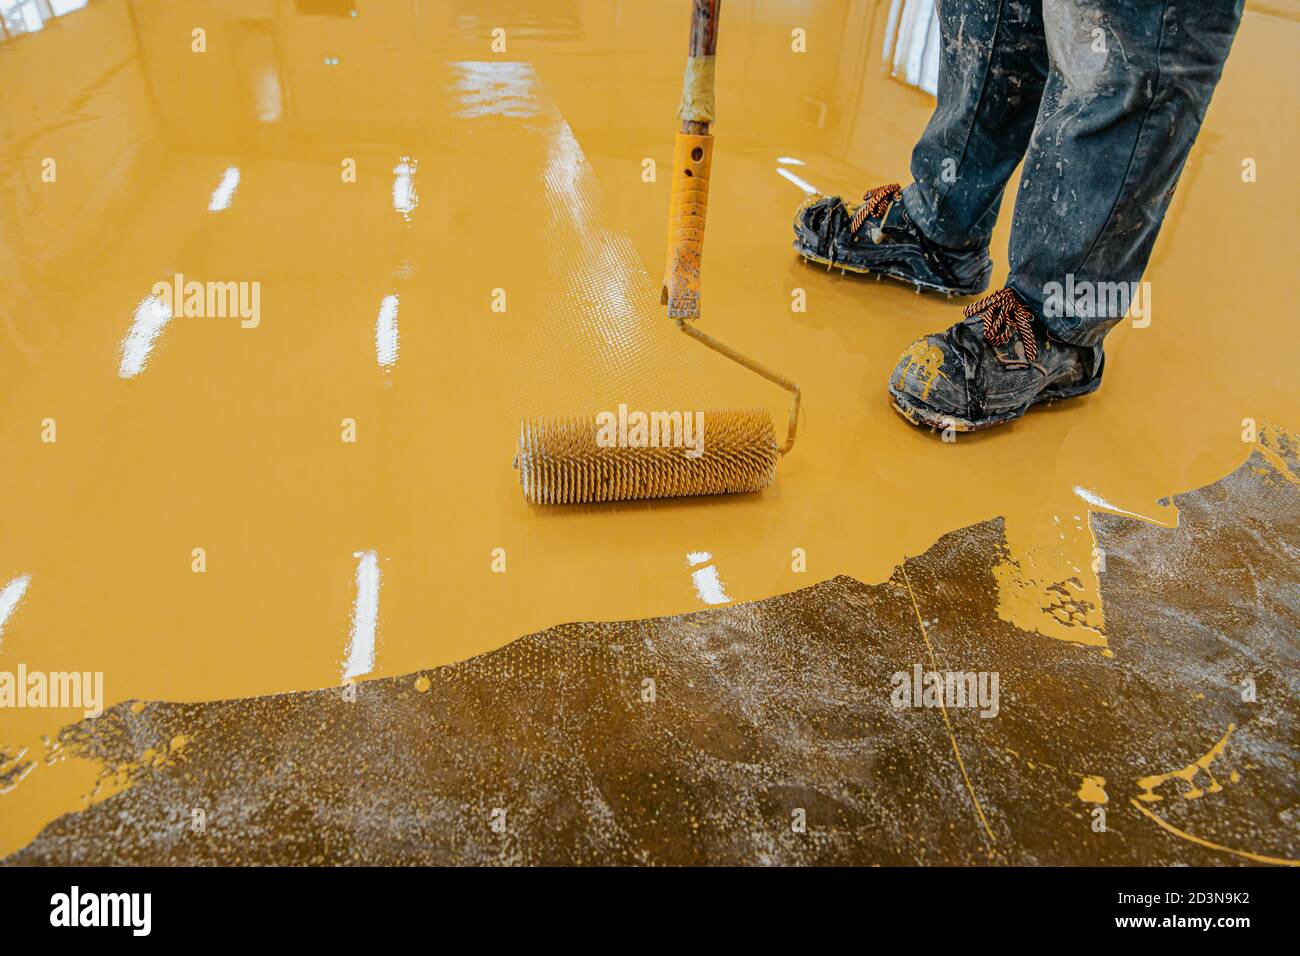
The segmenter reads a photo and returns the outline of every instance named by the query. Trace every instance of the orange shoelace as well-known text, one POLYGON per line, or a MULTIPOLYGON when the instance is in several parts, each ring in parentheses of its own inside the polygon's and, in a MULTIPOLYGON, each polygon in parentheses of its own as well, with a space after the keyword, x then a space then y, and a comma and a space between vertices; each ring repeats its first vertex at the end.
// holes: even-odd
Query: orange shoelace
POLYGON ((863 197, 863 202, 855 212, 851 221, 851 232, 855 234, 867 217, 871 217, 883 220, 892 204, 901 199, 901 185, 897 183, 891 183, 867 191, 863 197))
POLYGON ((1005 344, 1014 331, 1020 338, 1027 361, 1034 362, 1037 356, 1037 346, 1033 331, 1033 315, 1025 306, 1012 288, 1004 287, 996 292, 965 307, 964 314, 967 318, 980 315, 982 322, 982 334, 987 343, 995 346, 1005 344))

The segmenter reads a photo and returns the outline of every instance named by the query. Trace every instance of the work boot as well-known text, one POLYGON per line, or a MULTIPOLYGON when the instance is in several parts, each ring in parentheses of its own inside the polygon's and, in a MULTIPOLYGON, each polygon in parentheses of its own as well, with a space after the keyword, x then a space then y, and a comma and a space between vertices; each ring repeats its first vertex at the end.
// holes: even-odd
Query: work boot
POLYGON ((812 196, 796 211, 794 220, 795 248, 805 259, 845 271, 885 275, 924 289, 955 295, 975 295, 987 289, 992 268, 986 247, 975 250, 950 249, 931 242, 907 215, 899 184, 893 183, 867 191, 862 203, 851 206, 840 197, 812 196))
POLYGON ((890 374, 888 386, 896 410, 912 423, 959 431, 974 431, 1019 419, 1033 405, 1088 394, 1099 387, 1104 363, 1102 346, 1078 346, 1056 339, 1010 288, 1004 288, 964 309, 965 318, 943 333, 916 340, 890 374))

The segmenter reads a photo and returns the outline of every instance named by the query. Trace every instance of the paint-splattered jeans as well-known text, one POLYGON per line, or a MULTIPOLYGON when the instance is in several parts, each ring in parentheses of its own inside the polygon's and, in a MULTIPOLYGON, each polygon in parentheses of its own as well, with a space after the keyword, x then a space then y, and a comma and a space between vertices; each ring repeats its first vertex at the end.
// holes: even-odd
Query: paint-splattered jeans
POLYGON ((1135 283, 1140 279, 1177 182, 1226 59, 1241 14, 1242 0, 939 0, 942 42, 937 107, 911 158, 912 185, 903 192, 908 214, 933 241, 956 248, 977 248, 989 242, 1006 182, 1023 157, 1024 164, 1010 238, 1010 285, 1045 320, 1054 336, 1079 345, 1095 345, 1123 315, 1083 318, 1044 308, 1051 282, 1064 286, 1072 273, 1074 283, 1135 283))

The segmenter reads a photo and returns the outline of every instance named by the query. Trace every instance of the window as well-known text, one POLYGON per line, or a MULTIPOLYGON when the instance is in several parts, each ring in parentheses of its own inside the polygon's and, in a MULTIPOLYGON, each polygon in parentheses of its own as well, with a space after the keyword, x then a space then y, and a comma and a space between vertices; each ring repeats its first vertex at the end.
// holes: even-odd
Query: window
POLYGON ((4 27, 0 32, 0 40, 22 34, 36 32, 43 28, 46 21, 80 9, 87 5, 88 0, 0 0, 0 23, 4 27))
POLYGON ((886 32, 884 59, 892 65, 892 75, 933 95, 937 95, 940 40, 938 15, 935 0, 892 0, 886 32))

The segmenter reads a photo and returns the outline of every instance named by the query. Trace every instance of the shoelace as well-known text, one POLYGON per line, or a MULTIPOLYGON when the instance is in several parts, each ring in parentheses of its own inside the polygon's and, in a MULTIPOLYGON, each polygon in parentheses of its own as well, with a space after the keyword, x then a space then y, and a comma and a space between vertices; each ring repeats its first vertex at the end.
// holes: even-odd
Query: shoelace
POLYGON ((897 183, 891 183, 867 191, 863 197, 863 202, 854 214, 851 221, 851 233, 856 233, 864 221, 869 217, 877 218, 882 220, 893 203, 901 199, 901 185, 897 183))
POLYGON ((981 317, 983 338, 992 346, 1005 344, 1014 332, 1020 337, 1027 361, 1036 361, 1037 346, 1033 331, 1033 315, 1025 306, 1012 288, 1004 287, 996 292, 965 307, 964 315, 969 318, 977 315, 981 317))

